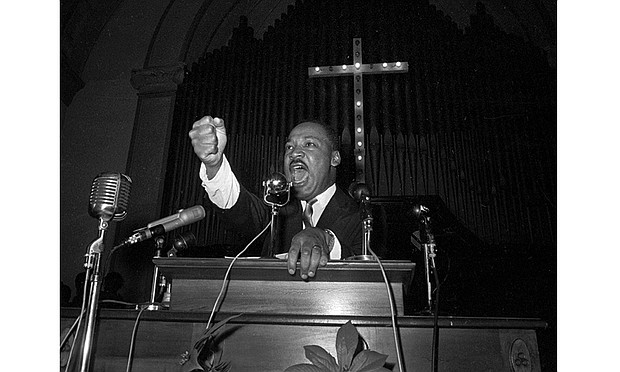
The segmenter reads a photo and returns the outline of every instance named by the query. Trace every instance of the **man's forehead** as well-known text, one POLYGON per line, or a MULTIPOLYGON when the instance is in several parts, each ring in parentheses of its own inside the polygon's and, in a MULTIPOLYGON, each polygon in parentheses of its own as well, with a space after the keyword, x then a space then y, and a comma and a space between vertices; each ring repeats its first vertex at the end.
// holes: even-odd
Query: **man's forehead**
POLYGON ((322 140, 326 140, 326 136, 319 136, 318 133, 292 133, 291 131, 291 133, 287 139, 287 141, 299 140, 310 139, 322 140))
POLYGON ((300 138, 312 138, 325 140, 327 136, 325 129, 321 125, 314 123, 309 122, 305 122, 300 124, 293 128, 288 137, 288 140, 300 138))

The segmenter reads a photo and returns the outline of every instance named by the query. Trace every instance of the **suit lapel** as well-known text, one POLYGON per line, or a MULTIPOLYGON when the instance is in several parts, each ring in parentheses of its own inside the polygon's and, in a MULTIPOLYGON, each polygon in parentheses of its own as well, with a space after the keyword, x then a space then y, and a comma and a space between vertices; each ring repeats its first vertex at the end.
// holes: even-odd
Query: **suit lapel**
POLYGON ((342 200, 343 195, 341 190, 337 188, 332 198, 327 205, 316 226, 333 226, 339 217, 344 214, 342 200))

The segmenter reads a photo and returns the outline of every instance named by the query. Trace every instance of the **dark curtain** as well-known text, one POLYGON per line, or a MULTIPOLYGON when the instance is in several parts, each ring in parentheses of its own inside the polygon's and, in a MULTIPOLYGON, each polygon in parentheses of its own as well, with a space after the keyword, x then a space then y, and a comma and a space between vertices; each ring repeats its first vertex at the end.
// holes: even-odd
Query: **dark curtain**
MULTIPOLYGON (((208 204, 198 178, 199 163, 192 150, 187 134, 195 120, 207 114, 225 118, 229 137, 226 153, 242 184, 258 193, 262 193, 262 179, 275 170, 281 170, 282 145, 289 130, 303 118, 318 118, 333 126, 341 135, 343 162, 340 168, 338 183, 345 188, 354 180, 351 140, 353 136, 353 77, 310 79, 307 75, 308 66, 352 64, 352 37, 361 37, 363 41, 363 62, 409 61, 409 71, 405 74, 369 75, 364 78, 365 129, 367 148, 366 179, 374 195, 389 197, 437 195, 462 224, 484 242, 494 245, 555 247, 555 156, 556 152, 555 75, 542 52, 523 40, 498 29, 481 4, 466 30, 461 30, 447 17, 423 1, 395 1, 356 6, 350 1, 296 2, 259 41, 243 17, 227 46, 207 54, 188 68, 184 82, 178 89, 163 209, 166 214, 196 204, 208 204)), ((206 219, 188 228, 194 231, 201 245, 237 243, 233 234, 226 232, 210 212, 206 219)))

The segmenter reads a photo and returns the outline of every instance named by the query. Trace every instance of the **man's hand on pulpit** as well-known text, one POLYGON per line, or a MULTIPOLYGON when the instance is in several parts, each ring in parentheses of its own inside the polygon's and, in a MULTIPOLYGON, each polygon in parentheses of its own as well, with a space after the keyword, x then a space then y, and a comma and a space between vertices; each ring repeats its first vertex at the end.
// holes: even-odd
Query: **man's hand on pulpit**
POLYGON ((323 229, 314 227, 310 227, 301 231, 294 236, 292 240, 288 255, 288 270, 291 275, 295 275, 297 259, 300 263, 300 277, 305 280, 309 277, 314 277, 319 266, 324 267, 327 263, 330 256, 330 250, 333 244, 330 244, 331 235, 323 229))

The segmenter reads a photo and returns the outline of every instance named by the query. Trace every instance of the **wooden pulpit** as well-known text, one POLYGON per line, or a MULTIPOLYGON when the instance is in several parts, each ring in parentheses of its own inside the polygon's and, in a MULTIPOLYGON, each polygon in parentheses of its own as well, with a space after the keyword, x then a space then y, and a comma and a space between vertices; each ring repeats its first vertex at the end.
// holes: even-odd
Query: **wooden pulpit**
MULTIPOLYGON (((390 316, 390 303, 384 278, 376 261, 331 261, 324 267, 319 268, 314 278, 305 281, 300 278, 298 269, 295 275, 288 274, 286 261, 275 259, 239 259, 233 264, 224 298, 218 311, 238 313, 357 316, 390 316)), ((170 311, 195 311, 206 312, 211 311, 217 296, 223 284, 225 274, 232 260, 224 258, 208 259, 186 258, 155 258, 154 262, 166 279, 172 282, 170 311)), ((383 266, 394 297, 397 314, 404 315, 404 298, 412 280, 415 264, 408 261, 384 261, 383 266)))
MULTIPOLYGON (((334 356, 337 330, 350 320, 370 349, 388 356, 387 365, 394 372, 399 371, 386 286, 377 263, 368 261, 332 261, 317 271, 316 277, 306 281, 301 279, 298 272, 293 276, 288 273, 285 261, 265 259, 243 259, 236 262, 231 270, 225 297, 214 319, 214 323, 233 315, 242 314, 225 325, 221 330, 222 360, 231 362, 232 371, 280 372, 295 364, 308 363, 304 351, 305 345, 319 345, 334 356)), ((157 258, 153 261, 171 284, 171 301, 169 310, 146 311, 140 315, 139 327, 135 328, 138 311, 134 309, 100 309, 94 358, 94 371, 125 371, 132 339, 135 343, 131 372, 181 372, 184 358, 204 331, 231 259, 177 258, 157 258)), ((546 328, 546 323, 538 319, 484 318, 441 316, 438 320, 439 340, 438 365, 441 372, 474 371, 541 372, 536 330, 546 328)), ((385 261, 384 265, 396 303, 397 329, 401 340, 405 371, 431 371, 434 320, 432 316, 410 316, 404 314, 404 304, 415 267, 413 263, 405 261, 385 261)), ((61 329, 68 328, 79 313, 79 309, 61 309, 61 329)))

